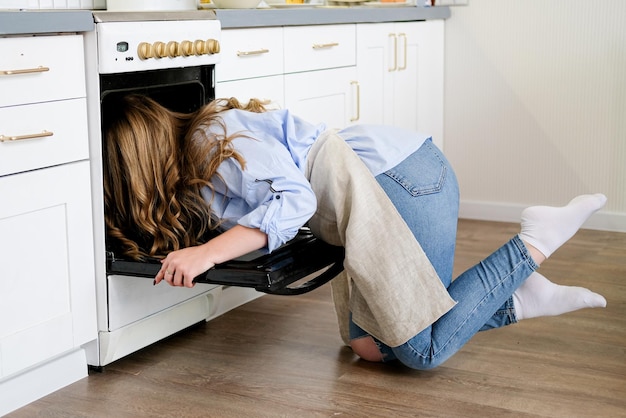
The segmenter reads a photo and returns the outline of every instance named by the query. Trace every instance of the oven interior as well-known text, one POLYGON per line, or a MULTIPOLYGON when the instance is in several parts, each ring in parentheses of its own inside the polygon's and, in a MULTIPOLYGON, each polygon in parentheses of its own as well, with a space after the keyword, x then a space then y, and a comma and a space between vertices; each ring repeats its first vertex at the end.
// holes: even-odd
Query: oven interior
POLYGON ((213 77, 214 65, 206 66, 154 70, 141 72, 133 72, 121 74, 100 74, 101 116, 104 127, 107 122, 107 109, 116 99, 132 93, 145 95, 150 97, 166 107, 174 111, 186 113, 192 112, 214 99, 213 77))
MULTIPOLYGON (((177 112, 188 113, 193 112, 214 99, 213 77, 214 65, 163 69, 117 74, 100 74, 100 107, 103 137, 112 115, 116 113, 120 99, 130 94, 140 94, 151 98, 169 109, 177 112)), ((115 254, 119 253, 113 241, 106 235, 105 242, 107 253, 115 254)), ((103 147, 102 153, 106 152, 103 147)))

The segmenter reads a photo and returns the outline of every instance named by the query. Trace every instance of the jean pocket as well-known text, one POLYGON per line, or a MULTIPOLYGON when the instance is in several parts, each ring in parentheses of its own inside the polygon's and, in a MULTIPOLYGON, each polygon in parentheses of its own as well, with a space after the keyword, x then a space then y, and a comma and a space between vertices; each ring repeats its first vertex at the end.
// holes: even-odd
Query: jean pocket
POLYGON ((383 174, 397 183, 413 196, 417 196, 438 193, 444 185, 447 174, 448 168, 446 160, 442 156, 437 148, 428 140, 415 152, 398 165, 383 174))

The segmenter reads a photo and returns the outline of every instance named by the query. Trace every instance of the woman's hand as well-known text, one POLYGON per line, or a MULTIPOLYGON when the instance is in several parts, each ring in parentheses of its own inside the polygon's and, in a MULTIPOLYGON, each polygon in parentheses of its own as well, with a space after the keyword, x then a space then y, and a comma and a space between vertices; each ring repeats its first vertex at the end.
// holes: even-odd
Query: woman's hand
POLYGON ((155 278, 154 283, 155 285, 164 280, 170 285, 175 286, 194 287, 193 281, 195 277, 216 265, 211 261, 206 245, 190 247, 169 253, 166 258, 162 261, 162 266, 155 278))
POLYGON ((164 280, 172 286, 194 287, 193 281, 195 277, 211 268, 217 264, 236 258, 253 251, 265 247, 267 243, 267 235, 258 229, 238 225, 221 234, 204 244, 171 252, 162 262, 161 268, 154 280, 155 285, 164 280))

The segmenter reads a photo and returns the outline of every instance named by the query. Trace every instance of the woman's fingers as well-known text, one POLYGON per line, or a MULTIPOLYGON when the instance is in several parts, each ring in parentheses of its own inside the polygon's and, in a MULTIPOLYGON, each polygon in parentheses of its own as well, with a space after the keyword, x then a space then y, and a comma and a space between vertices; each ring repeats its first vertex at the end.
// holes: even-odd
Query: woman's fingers
POLYGON ((168 269, 166 269, 164 274, 164 278, 167 283, 171 285, 175 285, 175 271, 171 271, 168 269))
POLYGON ((193 277, 185 274, 183 269, 178 269, 173 267, 171 262, 166 264, 163 264, 160 270, 155 277, 154 282, 155 285, 159 283, 163 280, 172 286, 185 287, 194 287, 193 277))
POLYGON ((174 286, 195 287, 194 278, 198 275, 214 266, 214 263, 210 261, 204 246, 195 246, 171 252, 161 261, 162 265, 160 270, 155 277, 154 283, 157 284, 164 280, 170 285, 174 286))

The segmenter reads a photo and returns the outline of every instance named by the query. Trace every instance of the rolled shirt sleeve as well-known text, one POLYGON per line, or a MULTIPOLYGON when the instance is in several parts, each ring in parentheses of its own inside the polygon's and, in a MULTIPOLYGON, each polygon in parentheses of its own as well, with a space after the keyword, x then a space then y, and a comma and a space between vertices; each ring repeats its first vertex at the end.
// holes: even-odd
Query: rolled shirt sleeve
POLYGON ((317 202, 310 184, 294 161, 288 149, 279 142, 260 138, 238 137, 233 140, 233 144, 246 162, 245 170, 233 159, 226 160, 217 170, 224 182, 214 181, 216 195, 212 205, 212 212, 223 221, 226 229, 237 224, 252 228, 257 228, 268 235, 268 250, 272 251, 294 237, 300 228, 309 220, 316 210, 317 202))

